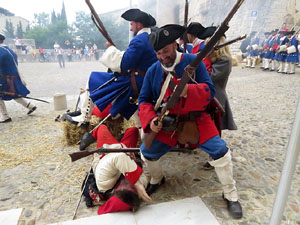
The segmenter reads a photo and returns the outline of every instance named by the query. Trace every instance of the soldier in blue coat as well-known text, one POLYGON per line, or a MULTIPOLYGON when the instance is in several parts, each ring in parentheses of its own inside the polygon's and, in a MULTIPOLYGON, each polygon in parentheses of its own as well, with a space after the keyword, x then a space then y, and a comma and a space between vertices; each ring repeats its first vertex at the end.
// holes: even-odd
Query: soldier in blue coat
POLYGON ((299 42, 293 34, 296 32, 294 31, 290 31, 288 32, 287 33, 289 42, 285 45, 287 45, 287 54, 285 67, 284 72, 286 74, 295 74, 295 69, 296 63, 299 63, 299 53, 298 48, 299 42))
POLYGON ((7 46, 3 43, 5 39, 4 35, 0 33, 0 92, 6 92, 11 93, 8 95, 4 94, 0 94, 0 110, 1 114, 0 123, 12 122, 12 120, 9 116, 4 101, 8 101, 13 99, 20 104, 29 110, 28 115, 35 111, 37 107, 31 103, 29 103, 23 98, 18 97, 19 95, 24 96, 28 95, 30 92, 26 87, 24 80, 20 76, 18 70, 18 66, 17 55, 7 46))
POLYGON ((258 32, 254 31, 252 31, 250 34, 251 39, 250 42, 249 46, 247 48, 247 63, 246 67, 248 67, 255 68, 257 57, 259 54, 259 49, 258 51, 259 43, 259 38, 256 36, 254 35, 258 32), (251 62, 252 60, 252 64, 251 62))
POLYGON ((134 33, 134 37, 130 42, 129 46, 126 51, 121 51, 119 50, 109 42, 106 43, 107 49, 100 60, 104 65, 111 69, 114 73, 100 72, 92 72, 89 79, 87 88, 89 92, 83 102, 82 113, 80 116, 68 118, 66 119, 73 123, 88 124, 89 120, 90 120, 93 104, 96 104, 100 111, 104 110, 109 104, 113 102, 110 112, 111 116, 114 117, 120 115, 128 119, 134 114, 137 109, 137 101, 139 93, 143 83, 144 76, 147 70, 157 59, 154 51, 148 41, 148 37, 151 31, 150 27, 155 26, 156 22, 154 18, 149 14, 137 9, 130 9, 121 15, 121 17, 130 22, 130 30, 134 33))
POLYGON ((272 68, 274 64, 275 67, 275 64, 273 63, 273 59, 275 55, 275 52, 277 48, 276 40, 277 36, 277 30, 273 30, 271 31, 271 35, 268 40, 267 45, 268 48, 264 56, 265 64, 264 70, 268 70, 271 62, 271 70, 276 68, 272 68))
POLYGON ((265 39, 262 41, 261 46, 261 50, 262 48, 261 52, 260 57, 262 60, 262 68, 266 67, 265 66, 265 60, 264 60, 267 49, 267 46, 269 45, 267 45, 269 37, 271 33, 269 32, 265 32, 264 35, 265 35, 265 39))
POLYGON ((195 59, 196 55, 181 53, 176 51, 177 47, 176 39, 184 33, 186 29, 180 25, 170 24, 162 27, 157 31, 149 36, 149 40, 156 52, 157 57, 159 61, 153 64, 148 70, 146 74, 139 98, 139 114, 143 130, 147 133, 151 131, 156 133, 155 139, 147 146, 144 141, 141 147, 142 158, 145 163, 145 167, 151 176, 150 184, 147 188, 147 193, 150 194, 156 191, 159 187, 165 181, 160 163, 160 158, 168 152, 178 143, 183 144, 195 144, 210 155, 214 159, 208 162, 213 166, 222 185, 225 200, 229 211, 234 218, 242 218, 242 208, 238 200, 238 196, 233 175, 233 168, 230 151, 226 145, 225 141, 221 139, 212 119, 206 111, 208 104, 214 96, 215 92, 215 87, 209 75, 203 62, 197 67, 191 81, 185 85, 184 89, 180 95, 180 98, 173 108, 169 110, 168 121, 172 122, 171 118, 175 118, 172 123, 167 124, 165 119, 163 123, 158 121, 157 113, 160 109, 162 105, 166 104, 168 98, 173 94, 175 89, 183 75, 185 67, 195 59))
POLYGON ((279 31, 279 41, 277 41, 278 46, 276 52, 275 57, 276 55, 276 60, 279 62, 278 73, 283 73, 283 65, 286 60, 287 54, 287 49, 286 45, 289 41, 286 35, 287 33, 288 32, 281 30, 283 31, 279 31))

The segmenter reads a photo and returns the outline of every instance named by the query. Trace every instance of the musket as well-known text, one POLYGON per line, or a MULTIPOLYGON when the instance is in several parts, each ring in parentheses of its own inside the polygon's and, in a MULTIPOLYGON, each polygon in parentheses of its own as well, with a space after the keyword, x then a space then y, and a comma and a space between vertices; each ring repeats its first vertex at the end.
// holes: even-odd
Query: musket
MULTIPOLYGON (((184 27, 187 27, 188 19, 188 0, 185 0, 185 6, 184 21, 184 27)), ((186 50, 187 43, 188 41, 187 34, 186 31, 183 35, 184 47, 183 51, 185 54, 186 50)))
POLYGON ((90 9, 91 13, 92 13, 92 17, 91 17, 94 23, 98 29, 106 39, 109 42, 113 45, 116 46, 110 37, 103 24, 99 17, 94 8, 90 2, 90 0, 85 0, 86 2, 86 3, 90 9))
POLYGON ((12 97, 23 98, 34 100, 42 102, 47 103, 49 104, 50 102, 40 99, 26 96, 21 95, 9 92, 6 92, 0 91, 0 95, 7 95, 12 97))
MULTIPOLYGON (((109 149, 111 148, 97 148, 99 149, 91 150, 87 150, 70 153, 69 156, 71 157, 71 161, 73 162, 85 157, 86 157, 95 153, 121 153, 119 152, 128 153, 138 153, 140 152, 140 148, 122 148, 124 149, 115 148, 109 149)), ((176 149, 172 149, 171 152, 178 152, 185 153, 189 153, 193 150, 182 148, 174 148, 176 149)))
POLYGON ((217 50, 221 48, 234 43, 240 40, 242 40, 246 38, 247 37, 246 33, 245 35, 237 37, 237 38, 227 41, 214 47, 214 50, 217 50))
MULTIPOLYGON (((240 7, 243 4, 244 0, 237 0, 236 4, 233 7, 225 19, 220 26, 219 26, 202 51, 198 53, 196 57, 189 65, 185 67, 183 76, 181 78, 178 85, 168 101, 163 107, 159 116, 158 117, 158 121, 162 122, 162 121, 166 114, 168 114, 170 109, 174 108, 174 107, 179 99, 182 92, 187 83, 189 82, 191 77, 194 73, 196 69, 204 58, 212 51, 215 45, 219 40, 225 33, 229 28, 229 23, 232 18, 240 7)), ((146 148, 149 148, 157 133, 153 131, 149 131, 151 132, 146 136, 145 135, 144 141, 146 148)), ((157 119, 156 122, 157 124, 157 119)))
POLYGON ((88 180, 89 176, 90 175, 92 170, 93 163, 92 161, 89 172, 87 173, 85 181, 83 187, 81 191, 81 194, 75 210, 73 215, 72 220, 74 220, 76 216, 78 208, 80 204, 82 197, 84 191, 88 180))

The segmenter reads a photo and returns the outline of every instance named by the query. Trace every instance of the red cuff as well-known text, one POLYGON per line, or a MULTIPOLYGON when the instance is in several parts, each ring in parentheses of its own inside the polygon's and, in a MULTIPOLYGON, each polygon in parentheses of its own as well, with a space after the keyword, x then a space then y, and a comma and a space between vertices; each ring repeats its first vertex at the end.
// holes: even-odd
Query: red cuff
POLYGON ((135 184, 138 180, 143 171, 142 168, 137 165, 137 169, 135 171, 129 172, 125 172, 125 174, 124 174, 126 179, 132 184, 135 184))
POLYGON ((157 117, 156 113, 155 112, 152 104, 150 103, 141 103, 139 107, 139 115, 142 127, 145 132, 147 128, 153 118, 157 117))

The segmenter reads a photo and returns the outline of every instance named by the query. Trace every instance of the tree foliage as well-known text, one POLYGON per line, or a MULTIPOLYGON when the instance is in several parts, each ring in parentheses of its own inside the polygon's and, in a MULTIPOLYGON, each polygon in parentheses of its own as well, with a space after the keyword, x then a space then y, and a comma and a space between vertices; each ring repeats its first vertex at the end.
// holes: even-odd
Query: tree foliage
POLYGON ((21 40, 23 38, 24 32, 23 30, 21 21, 19 21, 19 23, 17 25, 16 37, 20 38, 21 40))
MULTIPOLYGON (((63 47, 71 47, 65 45, 67 40, 74 46, 78 48, 84 47, 87 44, 90 48, 94 43, 100 48, 105 48, 105 44, 106 40, 98 30, 91 18, 89 14, 81 11, 76 13, 76 21, 70 26, 67 25, 66 11, 63 3, 61 14, 57 13, 53 10, 51 17, 51 22, 49 22, 49 14, 44 13, 34 14, 35 18, 34 22, 29 30, 26 29, 25 38, 34 39, 37 47, 48 48, 53 48, 54 43, 56 42, 63 47)), ((119 18, 117 19, 108 14, 107 14, 101 19, 111 37, 111 38, 120 50, 126 49, 128 45, 128 22, 119 18)))
POLYGON ((6 37, 9 38, 15 38, 14 29, 13 25, 11 21, 11 20, 6 19, 5 28, 4 32, 6 37))
POLYGON ((34 16, 34 20, 33 25, 41 26, 45 27, 49 25, 49 14, 43 12, 38 14, 35 13, 34 16))
POLYGON ((60 19, 67 22, 67 18, 65 8, 64 1, 62 7, 62 8, 60 16, 60 19))
MULTIPOLYGON (((81 41, 76 44, 86 45, 84 44, 91 45, 95 42, 99 48, 104 48, 106 40, 102 35, 93 22, 89 14, 85 13, 81 11, 76 13, 76 20, 73 24, 75 28, 75 36, 81 41)), ((119 49, 126 49, 128 45, 128 22, 122 20, 121 23, 117 24, 113 17, 106 16, 101 19, 108 33, 112 39, 119 49)))

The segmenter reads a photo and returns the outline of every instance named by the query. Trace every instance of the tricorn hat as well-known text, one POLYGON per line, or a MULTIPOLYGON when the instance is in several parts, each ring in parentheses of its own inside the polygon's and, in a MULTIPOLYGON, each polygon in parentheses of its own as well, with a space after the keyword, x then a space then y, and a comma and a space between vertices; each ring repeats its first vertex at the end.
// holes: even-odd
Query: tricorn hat
POLYGON ((0 40, 4 40, 5 38, 4 32, 0 31, 0 40))
POLYGON ((138 22, 142 23, 144 27, 151 27, 156 25, 156 20, 149 14, 140 10, 141 9, 129 9, 121 15, 121 17, 128 21, 131 21, 138 22))
POLYGON ((209 37, 210 37, 214 34, 217 29, 217 27, 215 26, 208 26, 210 27, 206 27, 203 31, 203 32, 198 35, 198 38, 202 39, 203 40, 204 40, 209 37))
POLYGON ((286 34, 288 35, 292 35, 296 32, 293 30, 289 31, 287 31, 286 34))
POLYGON ((151 33, 148 38, 151 45, 155 51, 157 51, 163 48, 167 45, 172 43, 181 36, 183 35, 186 30, 186 28, 180 25, 174 24, 169 24, 159 28, 156 32, 151 33))
POLYGON ((198 22, 192 22, 192 24, 191 22, 187 28, 186 32, 189 34, 191 34, 198 37, 199 34, 203 32, 205 28, 198 22))
POLYGON ((270 35, 272 33, 270 32, 264 32, 264 35, 270 35))
POLYGON ((280 30, 278 33, 280 34, 287 35, 287 31, 283 30, 280 30))

